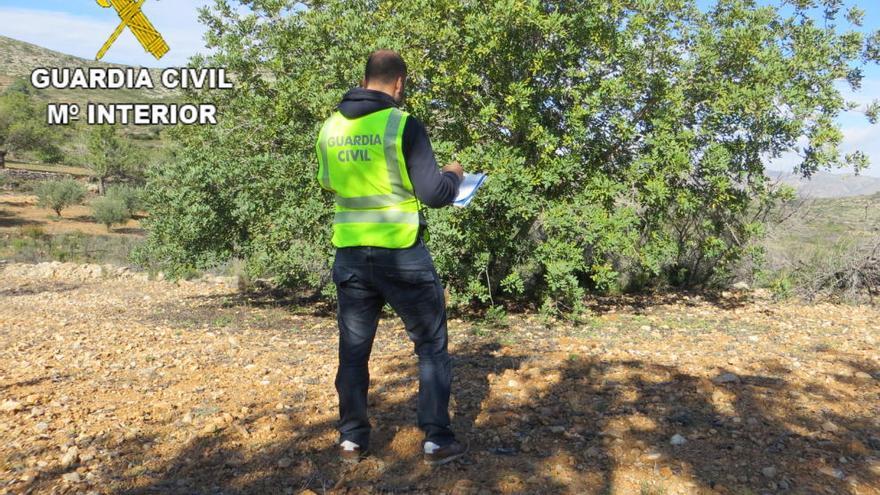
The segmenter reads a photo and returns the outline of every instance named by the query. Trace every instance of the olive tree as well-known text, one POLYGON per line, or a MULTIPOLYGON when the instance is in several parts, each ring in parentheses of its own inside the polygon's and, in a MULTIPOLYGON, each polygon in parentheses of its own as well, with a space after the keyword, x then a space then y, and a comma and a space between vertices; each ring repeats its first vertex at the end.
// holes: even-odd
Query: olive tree
POLYGON ((81 204, 87 193, 85 186, 73 179, 66 179, 62 180, 41 182, 37 187, 35 192, 38 198, 38 205, 52 209, 58 217, 61 217, 61 211, 66 208, 76 205, 81 204))

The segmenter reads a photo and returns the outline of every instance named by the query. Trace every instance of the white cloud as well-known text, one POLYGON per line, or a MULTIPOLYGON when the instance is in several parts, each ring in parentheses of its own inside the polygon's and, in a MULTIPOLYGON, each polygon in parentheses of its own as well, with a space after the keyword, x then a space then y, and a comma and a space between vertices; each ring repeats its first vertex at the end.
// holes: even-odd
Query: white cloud
POLYGON ((874 78, 866 78, 861 81, 861 86, 859 90, 853 91, 847 82, 843 81, 836 81, 835 86, 846 100, 854 102, 860 105, 862 109, 875 100, 880 99, 880 79, 874 78))
MULTIPOLYGON (((869 176, 880 177, 880 125, 871 125, 864 114, 865 106, 880 97, 880 78, 864 78, 861 87, 857 92, 850 89, 849 84, 841 80, 834 84, 846 100, 856 102, 861 107, 853 111, 842 112, 837 120, 843 134, 841 149, 842 154, 851 153, 858 150, 864 152, 870 160, 870 166, 859 173, 869 176)), ((795 153, 791 152, 784 154, 779 158, 770 162, 768 168, 775 170, 791 171, 802 159, 795 153)), ((835 173, 853 173, 851 168, 831 170, 835 173)), ((802 148, 807 144, 806 139, 802 138, 797 145, 802 148)))
MULTIPOLYGON (((96 5, 96 16, 82 16, 61 12, 5 7, 0 7, 0 34, 57 51, 93 60, 101 47, 119 23, 119 19, 110 9, 101 9, 96 5)), ((186 65, 188 59, 194 54, 205 51, 202 39, 204 28, 198 21, 197 7, 207 4, 207 0, 176 0, 173 5, 169 2, 161 3, 153 2, 144 4, 143 10, 169 45, 170 50, 159 62, 142 48, 127 28, 104 57, 103 61, 123 64, 159 67, 186 65)))
MULTIPOLYGON (((851 153, 858 150, 864 152, 870 160, 870 166, 859 173, 867 176, 880 177, 880 125, 871 125, 866 122, 862 125, 842 126, 843 140, 840 149, 842 154, 851 153)), ((791 171, 802 159, 796 154, 792 152, 784 154, 779 158, 770 162, 767 167, 773 170, 791 171)), ((853 173, 851 168, 830 170, 834 173, 853 173)), ((805 138, 798 141, 799 148, 807 144, 805 138)))

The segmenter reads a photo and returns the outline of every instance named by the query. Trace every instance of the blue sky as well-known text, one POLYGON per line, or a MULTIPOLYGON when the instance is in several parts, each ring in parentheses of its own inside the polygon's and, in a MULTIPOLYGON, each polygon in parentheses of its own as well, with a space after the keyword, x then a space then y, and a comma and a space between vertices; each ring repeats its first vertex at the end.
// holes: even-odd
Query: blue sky
MULTIPOLYGON (((39 45, 54 50, 86 58, 91 60, 120 21, 112 9, 103 9, 93 0, 0 0, 0 34, 39 45)), ((157 61, 143 49, 127 29, 103 59, 109 62, 157 67, 185 65, 189 57, 196 53, 204 51, 202 37, 205 28, 198 22, 197 8, 210 3, 210 0, 147 0, 142 8, 169 44, 171 50, 161 61, 157 61)), ((880 177, 880 125, 871 126, 861 113, 849 112, 838 119, 845 137, 843 151, 850 152, 859 149, 870 155, 872 166, 863 174, 880 177)), ((864 105, 880 97, 880 67, 873 65, 865 69, 862 89, 854 94, 844 82, 838 86, 845 97, 864 105)), ((866 11, 863 31, 870 32, 880 29, 880 3, 876 0, 844 0, 845 8, 855 5, 866 11)), ((790 171, 797 159, 791 155, 775 161, 769 168, 790 171)), ((697 0, 701 7, 712 4, 713 0, 697 0)))
MULTIPOLYGON (((54 50, 90 59, 94 58, 97 52, 119 23, 119 19, 113 9, 100 7, 95 0, 0 0, 0 34, 39 45, 54 50)), ((125 30, 104 58, 106 62, 157 67, 186 65, 188 58, 194 54, 203 50, 202 36, 204 29, 198 21, 197 8, 209 3, 209 0, 147 0, 142 9, 170 45, 170 51, 161 61, 157 61, 141 47, 129 30, 125 30)))

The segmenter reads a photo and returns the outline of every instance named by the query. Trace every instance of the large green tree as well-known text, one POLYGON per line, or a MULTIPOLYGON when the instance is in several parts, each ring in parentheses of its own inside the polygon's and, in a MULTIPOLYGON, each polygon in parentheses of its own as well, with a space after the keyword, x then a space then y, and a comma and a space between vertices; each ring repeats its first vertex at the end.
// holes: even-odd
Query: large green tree
POLYGON ((798 150, 802 174, 847 164, 864 167, 863 155, 840 156, 841 133, 834 119, 847 105, 834 83, 844 80, 857 89, 862 65, 879 61, 880 35, 866 37, 857 29, 862 15, 856 8, 843 13, 838 0, 786 2, 784 8, 760 5, 750 0, 722 0, 702 13, 693 0, 493 1, 414 0, 240 1, 217 0, 202 12, 212 55, 195 64, 229 67, 236 76, 236 89, 198 95, 217 102, 222 113, 218 127, 179 129, 175 159, 149 172, 150 242, 140 255, 173 269, 208 266, 234 256, 245 258, 251 270, 295 286, 326 287, 332 251, 329 241, 332 199, 315 184, 314 140, 318 129, 345 91, 359 82, 367 54, 376 48, 396 48, 410 64, 407 109, 426 123, 441 161, 457 159, 468 169, 488 172, 490 178, 477 200, 465 210, 428 210, 431 250, 457 301, 511 297, 535 302, 549 309, 577 309, 585 290, 637 287, 660 281, 689 284, 726 281, 735 262, 749 252, 749 240, 762 230, 754 212, 776 199, 763 174, 765 162, 787 151, 798 150))

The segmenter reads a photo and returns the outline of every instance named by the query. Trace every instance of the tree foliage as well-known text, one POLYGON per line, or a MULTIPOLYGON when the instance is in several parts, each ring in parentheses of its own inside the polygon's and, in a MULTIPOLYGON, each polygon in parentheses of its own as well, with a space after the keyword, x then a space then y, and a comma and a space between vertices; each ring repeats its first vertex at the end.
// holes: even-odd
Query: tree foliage
POLYGON ((93 176, 99 180, 99 191, 102 196, 105 192, 106 182, 109 178, 124 176, 133 166, 135 155, 129 140, 119 136, 116 126, 110 125, 100 125, 92 128, 89 132, 87 143, 88 156, 87 165, 93 176))
POLYGON ((124 201, 120 198, 107 195, 99 197, 92 201, 92 205, 94 212, 94 217, 96 221, 106 226, 109 233, 113 224, 122 224, 131 218, 130 213, 124 201))
POLYGON ((630 289, 658 283, 699 284, 725 281, 739 258, 751 255, 749 240, 762 232, 754 212, 777 199, 763 175, 765 161, 788 151, 799 152, 802 175, 847 163, 864 167, 864 155, 840 156, 841 133, 834 118, 848 106, 833 83, 843 80, 858 88, 861 64, 878 62, 877 39, 848 28, 861 21, 857 11, 840 12, 839 1, 797 0, 784 8, 759 5, 753 0, 720 0, 705 13, 691 0, 605 0, 566 2, 525 0, 457 1, 332 0, 307 2, 219 0, 201 12, 213 54, 194 63, 228 67, 236 74, 236 89, 198 95, 217 102, 223 113, 219 126, 178 130, 175 159, 149 172, 150 242, 141 255, 174 270, 208 266, 234 256, 247 259, 250 270, 289 285, 322 289, 329 283, 331 200, 315 183, 314 141, 321 122, 331 113, 343 93, 360 80, 367 54, 376 48, 396 48, 408 62, 410 71, 406 109, 427 124, 439 161, 458 160, 468 169, 489 172, 489 181, 470 208, 428 211, 431 250, 456 302, 489 300, 501 296, 537 303, 546 309, 577 310, 585 291, 630 289), (814 21, 816 8, 825 10, 825 22, 814 21))
POLYGON ((0 147, 4 147, 11 153, 19 154, 31 152, 40 160, 44 162, 55 162, 61 160, 63 156, 61 149, 57 144, 60 134, 57 129, 48 126, 46 122, 45 105, 36 101, 29 86, 21 81, 15 81, 0 97, 0 147))
POLYGON ((62 210, 71 206, 79 204, 82 202, 87 192, 85 186, 73 179, 66 179, 58 181, 46 181, 39 184, 35 191, 38 197, 38 202, 40 206, 50 208, 60 217, 62 210))
POLYGON ((120 201, 123 205, 126 211, 127 218, 133 218, 143 207, 143 190, 126 184, 113 185, 108 190, 106 196, 120 201))

